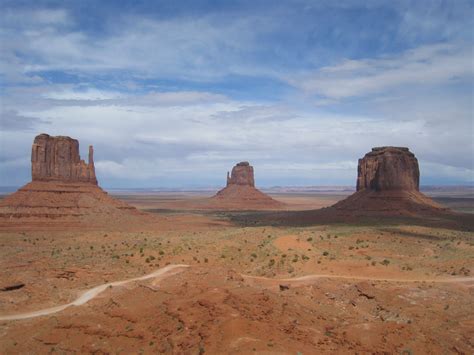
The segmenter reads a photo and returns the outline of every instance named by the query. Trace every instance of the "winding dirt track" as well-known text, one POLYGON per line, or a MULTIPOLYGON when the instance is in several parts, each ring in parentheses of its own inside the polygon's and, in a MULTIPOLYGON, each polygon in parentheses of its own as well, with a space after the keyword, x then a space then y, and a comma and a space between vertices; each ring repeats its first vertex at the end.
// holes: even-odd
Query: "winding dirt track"
POLYGON ((22 313, 10 315, 0 315, 0 321, 18 320, 31 318, 53 314, 61 311, 71 306, 79 306, 86 303, 101 293, 109 287, 121 286, 132 282, 146 280, 152 278, 163 277, 167 274, 176 269, 185 268, 189 267, 189 265, 176 264, 178 265, 170 265, 143 276, 135 278, 103 284, 95 287, 84 292, 75 300, 67 304, 31 312, 22 313))
POLYGON ((244 279, 250 279, 274 282, 285 282, 306 283, 310 283, 316 280, 324 278, 332 279, 336 279, 368 281, 380 281, 393 282, 410 283, 412 282, 417 283, 421 282, 444 283, 467 283, 474 282, 474 277, 441 278, 437 279, 408 279, 386 278, 381 278, 366 276, 346 276, 342 275, 320 274, 315 274, 292 278, 284 278, 278 279, 259 276, 245 275, 241 274, 244 279))
MULTIPOLYGON (((121 286, 132 282, 145 280, 153 278, 171 276, 176 273, 171 273, 171 271, 182 269, 190 267, 190 265, 180 264, 170 265, 143 276, 135 278, 103 284, 95 287, 84 292, 75 300, 69 303, 62 305, 31 312, 21 313, 9 315, 0 315, 0 321, 7 321, 27 319, 54 314, 72 306, 79 306, 84 304, 91 300, 101 293, 109 287, 121 286)), ((319 279, 325 278, 334 279, 357 280, 397 282, 409 283, 414 282, 453 283, 474 283, 474 277, 451 278, 439 279, 400 279, 380 278, 353 276, 331 275, 310 275, 294 278, 286 278, 278 279, 247 275, 242 275, 243 279, 265 281, 273 283, 279 283, 283 282, 288 283, 309 284, 319 279)))

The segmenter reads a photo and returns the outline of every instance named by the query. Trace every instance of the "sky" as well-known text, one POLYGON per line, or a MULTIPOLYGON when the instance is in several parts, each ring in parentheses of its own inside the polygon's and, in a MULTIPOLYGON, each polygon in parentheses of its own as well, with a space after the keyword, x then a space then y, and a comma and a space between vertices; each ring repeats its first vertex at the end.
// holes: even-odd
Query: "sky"
POLYGON ((381 1, 311 1, 299 0, 277 1, 200 1, 118 0, 44 1, 0 0, 0 186, 19 186, 30 181, 30 158, 32 141, 37 134, 67 135, 79 140, 82 158, 87 160, 87 147, 92 144, 99 183, 105 187, 168 187, 187 188, 224 185, 227 171, 238 161, 248 161, 254 165, 257 186, 355 185, 358 160, 375 146, 407 146, 419 159, 422 185, 474 185, 474 60, 473 53, 474 1, 381 1))

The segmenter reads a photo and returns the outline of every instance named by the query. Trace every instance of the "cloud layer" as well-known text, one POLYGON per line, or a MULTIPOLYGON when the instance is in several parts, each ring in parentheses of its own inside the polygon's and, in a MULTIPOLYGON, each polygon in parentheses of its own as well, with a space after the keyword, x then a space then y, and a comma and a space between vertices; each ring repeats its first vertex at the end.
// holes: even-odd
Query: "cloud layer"
POLYGON ((121 9, 105 2, 95 6, 91 16, 84 16, 81 6, 92 6, 86 2, 52 6, 36 2, 28 5, 6 2, 1 16, 0 87, 0 185, 18 185, 28 181, 30 145, 34 136, 42 132, 72 136, 79 139, 83 148, 90 144, 95 146, 99 179, 104 186, 162 186, 173 187, 223 185, 226 171, 237 161, 248 160, 255 166, 258 184, 263 185, 281 185, 354 184, 357 160, 374 146, 388 145, 407 146, 419 157, 423 184, 474 184, 472 23, 470 2, 424 2, 424 6, 370 2, 281 2, 270 9, 262 2, 213 6, 205 2, 193 2, 191 6, 161 7, 154 2, 143 2, 139 6, 124 1, 121 9))

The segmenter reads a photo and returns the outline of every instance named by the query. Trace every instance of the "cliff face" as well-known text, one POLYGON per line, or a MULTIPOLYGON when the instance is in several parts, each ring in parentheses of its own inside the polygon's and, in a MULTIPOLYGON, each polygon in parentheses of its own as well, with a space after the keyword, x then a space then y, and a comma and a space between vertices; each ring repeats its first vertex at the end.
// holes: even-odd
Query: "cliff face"
POLYGON ((254 171, 252 166, 247 162, 240 162, 233 167, 231 174, 227 173, 227 186, 234 185, 252 186, 253 187, 255 186, 254 175, 254 171))
POLYGON ((35 139, 32 148, 31 162, 32 164, 32 181, 50 181, 73 182, 84 182, 97 185, 93 156, 93 147, 89 146, 89 156, 88 163, 81 159, 79 153, 79 142, 75 139, 68 137, 60 136, 54 137, 47 134, 39 134, 35 139))
POLYGON ((409 217, 432 216, 447 212, 442 207, 419 191, 419 171, 418 162, 414 154, 410 152, 408 148, 394 147, 379 147, 372 150, 359 160, 358 169, 357 192, 329 208, 327 213, 333 218, 343 218, 393 216, 405 216, 409 217))
POLYGON ((359 159, 358 168, 357 191, 366 190, 383 191, 392 190, 419 191, 419 171, 418 162, 414 154, 410 152, 408 148, 398 147, 381 147, 374 148, 361 159, 359 159))

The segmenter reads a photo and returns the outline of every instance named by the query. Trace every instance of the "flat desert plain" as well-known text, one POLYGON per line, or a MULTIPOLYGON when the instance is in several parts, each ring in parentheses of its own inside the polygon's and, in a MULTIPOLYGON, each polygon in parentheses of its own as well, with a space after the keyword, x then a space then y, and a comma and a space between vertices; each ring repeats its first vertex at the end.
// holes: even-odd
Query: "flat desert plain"
MULTIPOLYGON (((113 225, 99 229, 24 229, 3 227, 0 234, 0 348, 2 353, 46 353, 59 354, 82 353, 245 354, 388 353, 409 354, 448 353, 472 354, 474 350, 474 234, 472 226, 437 223, 432 225, 414 220, 386 219, 346 223, 319 223, 297 226, 245 223, 259 218, 261 212, 199 210, 199 204, 209 196, 204 193, 153 193, 121 192, 115 196, 157 218, 153 225, 122 230, 113 225)), ((289 211, 321 208, 332 205, 350 193, 280 192, 270 195, 287 205, 289 211)), ((437 199, 435 191, 431 196, 455 210, 472 211, 472 198, 461 193, 444 193, 437 199)))

